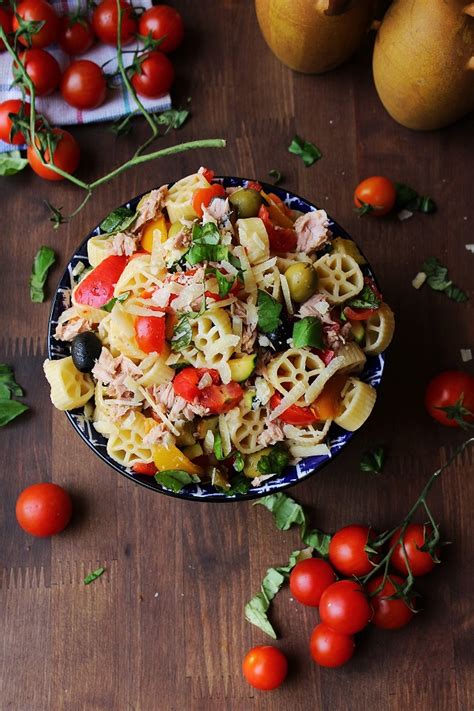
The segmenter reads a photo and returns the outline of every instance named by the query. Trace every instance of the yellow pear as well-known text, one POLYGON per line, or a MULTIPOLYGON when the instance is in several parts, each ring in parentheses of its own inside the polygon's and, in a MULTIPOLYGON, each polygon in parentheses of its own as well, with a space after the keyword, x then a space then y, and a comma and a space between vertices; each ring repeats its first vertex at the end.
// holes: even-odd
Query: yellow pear
POLYGON ((417 130, 432 130, 448 125, 474 109, 474 3, 466 4, 466 0, 395 0, 387 12, 377 33, 373 58, 373 72, 376 89, 385 108, 396 121, 409 128, 417 130))

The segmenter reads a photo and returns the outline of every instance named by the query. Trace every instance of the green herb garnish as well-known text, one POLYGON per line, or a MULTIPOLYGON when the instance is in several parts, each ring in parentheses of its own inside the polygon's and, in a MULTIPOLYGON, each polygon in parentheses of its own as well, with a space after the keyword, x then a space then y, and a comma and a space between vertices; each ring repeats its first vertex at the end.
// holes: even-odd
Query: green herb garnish
POLYGON ((238 472, 242 472, 244 468, 244 463, 245 465, 244 459, 241 453, 240 452, 236 452, 234 456, 234 460, 233 465, 234 470, 238 472))
POLYGON ((199 480, 198 476, 193 476, 183 470, 164 470, 166 471, 157 472, 154 476, 155 480, 160 484, 176 493, 179 493, 183 487, 191 483, 199 480))
POLYGON ((183 109, 169 109, 157 115, 155 118, 156 123, 160 125, 164 125, 168 127, 168 129, 178 129, 182 127, 189 117, 191 111, 183 109))
POLYGON ((99 568, 92 572, 84 578, 84 584, 87 585, 91 583, 98 578, 105 572, 106 568, 104 567, 99 567, 99 568))
POLYGON ((377 446, 372 449, 365 451, 360 462, 360 467, 361 471, 377 474, 381 474, 386 460, 386 449, 382 446, 377 446))
POLYGON ((116 303, 122 303, 126 301, 129 297, 131 293, 130 291, 123 293, 117 297, 113 297, 112 299, 99 308, 108 312, 111 312, 116 303))
POLYGON ((226 489, 222 489, 223 493, 229 496, 237 494, 243 494, 247 493, 250 487, 251 480, 244 475, 240 472, 234 476, 230 480, 229 485, 226 489))
POLYGON ((44 291, 44 286, 46 282, 48 272, 50 268, 54 263, 56 258, 54 251, 50 248, 42 245, 34 257, 32 272, 30 278, 30 297, 32 302, 40 303, 44 301, 45 296, 44 291))
POLYGON ((257 464, 257 468, 260 473, 264 475, 275 474, 282 474, 289 461, 289 452, 282 446, 276 445, 268 455, 261 456, 257 464))
POLYGON ((224 455, 223 451, 222 438, 219 432, 214 433, 214 440, 213 449, 214 455, 218 461, 222 461, 228 458, 231 455, 224 455))
POLYGON ((258 327, 261 332, 266 333, 271 333, 281 324, 280 314, 282 309, 282 305, 266 292, 262 290, 258 290, 257 309, 258 307, 258 327))
POLYGON ((402 183, 395 182, 396 194, 396 205, 398 209, 406 209, 410 211, 418 211, 427 214, 435 212, 437 208, 436 204, 432 198, 419 195, 416 190, 402 183))
POLYGON ((129 208, 125 207, 119 207, 113 211, 100 223, 100 227, 103 232, 109 233, 120 232, 124 231, 131 226, 138 216, 137 212, 133 211, 129 208))
POLYGON ((309 316, 299 320, 294 323, 292 335, 293 345, 296 348, 300 348, 308 346, 320 349, 324 348, 323 334, 321 321, 317 317, 309 316))
POLYGON ((30 408, 17 400, 5 399, 0 399, 0 427, 4 426, 30 408))
POLYGON ((26 158, 22 158, 19 150, 11 150, 13 151, 2 153, 0 155, 0 176, 5 177, 14 175, 23 170, 28 165, 28 161, 26 158))
POLYGON ((226 297, 234 285, 236 277, 232 277, 228 280, 218 269, 210 268, 206 270, 206 274, 211 274, 215 276, 217 281, 218 287, 218 293, 220 297, 226 297))
POLYGON ((306 167, 309 167, 322 157, 321 151, 311 142, 303 139, 297 135, 295 135, 288 149, 289 152, 301 157, 306 167))
POLYGON ((272 178, 273 178, 273 184, 276 185, 282 181, 283 177, 282 173, 275 169, 273 169, 269 171, 268 175, 272 178))
POLYGON ((0 399, 9 399, 13 396, 22 397, 24 394, 23 389, 16 383, 12 369, 9 365, 0 363, 0 399))
POLYGON ((423 264, 420 270, 427 275, 426 283, 432 290, 444 292, 448 297, 457 302, 465 302, 469 298, 465 292, 455 285, 448 278, 448 269, 444 266, 434 257, 429 257, 423 264))
POLYGON ((368 309, 376 310, 380 306, 381 302, 380 298, 376 294, 368 285, 365 285, 360 293, 354 298, 347 302, 346 306, 353 308, 368 309))
POLYGON ((192 327, 190 321, 192 317, 189 313, 186 313, 181 315, 174 329, 174 332, 171 341, 171 347, 172 351, 180 351, 187 347, 191 343, 192 337, 192 327))

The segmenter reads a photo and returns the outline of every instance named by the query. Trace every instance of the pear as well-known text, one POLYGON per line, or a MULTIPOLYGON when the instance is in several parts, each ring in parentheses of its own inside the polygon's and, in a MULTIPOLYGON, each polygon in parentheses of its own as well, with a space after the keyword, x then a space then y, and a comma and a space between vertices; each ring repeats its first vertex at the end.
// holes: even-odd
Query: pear
POLYGON ((396 0, 388 10, 378 31, 373 54, 373 72, 376 89, 385 108, 394 119, 405 127, 416 130, 429 130, 441 128, 453 122, 474 109, 474 3, 466 4, 466 0, 396 0))
POLYGON ((258 21, 263 35, 270 48, 281 61, 294 70, 305 73, 322 73, 334 68, 346 61, 359 46, 374 16, 374 0, 256 0, 256 9, 258 21))

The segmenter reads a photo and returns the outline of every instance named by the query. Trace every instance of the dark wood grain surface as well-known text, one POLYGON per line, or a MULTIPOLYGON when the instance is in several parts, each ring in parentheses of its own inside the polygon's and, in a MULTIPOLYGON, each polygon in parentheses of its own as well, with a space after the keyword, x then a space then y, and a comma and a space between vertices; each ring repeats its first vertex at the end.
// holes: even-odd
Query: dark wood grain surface
MULTIPOLYGON (((425 258, 433 254, 449 266, 453 281, 471 290, 474 258, 464 245, 473 242, 473 118, 438 133, 412 133, 389 119, 377 99, 370 73, 370 38, 351 63, 322 77, 296 75, 275 60, 259 34, 251 0, 183 0, 174 4, 183 12, 188 28, 186 44, 177 54, 176 104, 192 97, 192 119, 179 133, 164 138, 163 146, 180 140, 222 136, 229 141, 226 150, 189 153, 134 169, 101 188, 76 220, 53 233, 42 204, 45 198, 71 211, 81 198, 74 186, 46 184, 27 172, 1 181, 2 215, 0 277, 2 291, 0 361, 13 364, 32 411, 0 431, 0 602, 0 709, 20 711, 166 711, 188 709, 370 711, 474 709, 473 610, 474 470, 472 449, 447 472, 432 493, 433 509, 451 546, 443 551, 443 564, 419 583, 424 609, 407 629, 393 633, 371 629, 360 637, 356 658, 340 671, 321 670, 311 661, 306 647, 317 613, 294 602, 286 588, 277 598, 271 615, 281 635, 278 645, 289 655, 291 672, 283 688, 270 694, 253 691, 241 677, 241 659, 250 646, 268 642, 264 635, 243 620, 243 603, 255 592, 268 565, 283 564, 298 542, 297 532, 278 533, 265 509, 247 504, 186 503, 152 493, 130 483, 96 459, 71 428, 63 414, 52 409, 42 371, 49 304, 30 304, 27 284, 33 256, 40 244, 52 245, 60 257, 50 280, 50 292, 74 247, 108 211, 131 196, 194 171, 203 163, 219 173, 265 178, 272 167, 284 172, 286 186, 328 210, 358 241, 374 267, 397 318, 397 328, 377 406, 367 426, 339 458, 317 475, 288 492, 311 511, 314 524, 329 531, 351 522, 369 522, 380 530, 393 526, 412 505, 428 476, 466 435, 434 425, 423 412, 423 391, 428 378, 441 369, 461 367, 460 348, 474 347, 473 303, 457 304, 427 288, 416 292, 410 282, 425 258), (434 196, 440 206, 436 216, 362 221, 352 211, 352 191, 359 179, 377 173, 388 174, 434 196), (15 523, 15 498, 26 485, 39 481, 54 481, 68 488, 74 499, 74 521, 63 534, 47 540, 29 538, 15 523), (309 170, 285 149, 296 132, 320 146, 324 158, 309 170), (358 471, 362 450, 380 442, 390 448, 386 470, 379 478, 358 471), (108 571, 92 585, 84 587, 83 576, 101 564, 108 571)), ((132 136, 117 140, 101 125, 73 130, 84 148, 80 177, 93 178, 124 159, 147 131, 140 120, 132 136)))

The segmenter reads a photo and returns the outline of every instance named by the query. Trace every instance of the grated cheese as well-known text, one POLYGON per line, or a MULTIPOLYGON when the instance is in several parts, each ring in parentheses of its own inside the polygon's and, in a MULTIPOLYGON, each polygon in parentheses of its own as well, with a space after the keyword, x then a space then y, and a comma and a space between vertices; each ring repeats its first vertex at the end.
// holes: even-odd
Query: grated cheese
POLYGON ((144 387, 140 386, 139 385, 139 389, 142 394, 147 402, 163 423, 175 436, 179 436, 180 432, 166 416, 156 404, 151 397, 144 387))
POLYGON ((248 293, 255 293, 257 290, 257 285, 253 271, 251 266, 245 249, 241 246, 237 246, 234 250, 235 256, 239 257, 243 270, 243 275, 245 288, 248 293))
POLYGON ((228 426, 224 413, 219 416, 219 429, 222 441, 222 447, 224 456, 229 455, 232 449, 232 445, 228 426))
POLYGON ((292 405, 296 403, 305 393, 305 383, 300 382, 291 389, 282 399, 279 405, 275 409, 271 411, 268 417, 268 421, 272 421, 277 418, 286 410, 292 405))
POLYGON ((474 253, 474 244, 467 244, 466 243, 465 248, 472 253, 474 253))
POLYGON ((402 209, 397 215, 399 220, 403 221, 412 217, 414 213, 406 209, 402 209))
POLYGON ((311 456, 326 456, 331 454, 329 447, 324 444, 309 445, 311 446, 304 445, 290 444, 289 448, 292 455, 295 457, 305 458, 311 456))
POLYGON ((242 319, 238 316, 234 315, 232 317, 232 329, 235 335, 237 335, 240 340, 242 336, 243 326, 242 319))
POLYGON ((421 287, 425 282, 427 278, 427 276, 425 272, 419 272, 412 281, 412 286, 416 289, 420 289, 421 287))
POLYGON ((127 305, 126 311, 131 314, 138 316, 153 317, 165 317, 166 315, 164 312, 150 309, 143 307, 132 305, 127 305))
POLYGON ((229 366, 227 362, 222 361, 214 367, 218 370, 221 380, 223 384, 227 384, 231 382, 231 371, 229 366))
POLYGON ((463 362, 469 362, 473 358, 472 354, 472 350, 470 348, 466 349, 460 349, 461 358, 463 362))
POLYGON ((337 370, 343 366, 344 362, 344 357, 338 356, 331 361, 326 367, 317 377, 315 381, 310 385, 305 394, 305 403, 310 404, 319 396, 327 382, 337 370))
POLYGON ((290 291, 286 277, 282 274, 280 274, 280 281, 285 302, 287 310, 289 315, 293 315, 294 311, 291 299, 290 291))

